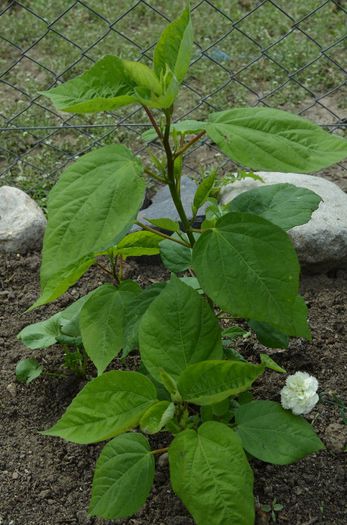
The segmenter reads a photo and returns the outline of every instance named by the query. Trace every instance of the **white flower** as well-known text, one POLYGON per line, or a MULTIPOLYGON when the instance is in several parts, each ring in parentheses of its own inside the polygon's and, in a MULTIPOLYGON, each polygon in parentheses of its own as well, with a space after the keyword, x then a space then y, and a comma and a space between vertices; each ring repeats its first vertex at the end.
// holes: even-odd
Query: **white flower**
POLYGON ((283 408, 292 410, 292 412, 296 415, 306 414, 310 412, 319 400, 317 393, 318 385, 317 379, 305 372, 297 372, 293 375, 290 375, 286 380, 286 384, 281 391, 281 403, 283 408))

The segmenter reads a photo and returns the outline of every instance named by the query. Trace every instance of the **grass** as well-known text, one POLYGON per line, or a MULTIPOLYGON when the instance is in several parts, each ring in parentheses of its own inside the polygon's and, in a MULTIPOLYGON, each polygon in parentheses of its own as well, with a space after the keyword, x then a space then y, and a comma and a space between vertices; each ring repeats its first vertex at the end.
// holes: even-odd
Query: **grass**
MULTIPOLYGON (((116 54, 126 58, 150 63, 154 44, 166 24, 165 17, 173 19, 184 4, 183 0, 130 1, 126 0, 88 0, 76 4, 71 0, 26 0, 21 3, 37 15, 16 4, 1 15, 2 35, 0 42, 0 70, 2 105, 0 116, 1 126, 31 127, 60 126, 65 121, 73 125, 99 124, 113 127, 52 130, 3 131, 0 149, 0 171, 2 183, 15 185, 27 191, 43 205, 48 191, 65 162, 91 145, 119 141, 137 148, 142 146, 137 124, 146 122, 141 112, 126 108, 115 114, 80 117, 55 112, 49 102, 37 93, 59 80, 67 80, 87 69, 92 62, 107 54, 116 54), (126 119, 123 124, 114 128, 119 119, 126 119)), ((298 111, 313 104, 309 92, 321 97, 344 82, 343 72, 331 60, 345 66, 346 39, 342 41, 345 32, 346 14, 331 0, 310 17, 304 17, 325 1, 276 0, 277 8, 269 1, 262 2, 260 7, 247 16, 260 2, 253 0, 229 0, 194 1, 193 16, 196 43, 192 66, 177 104, 177 117, 183 117, 193 108, 190 118, 203 118, 211 105, 218 110, 228 106, 254 104, 260 98, 270 105, 298 111), (330 47, 325 54, 320 55, 320 49, 330 47), (309 68, 298 71, 311 61, 309 68), (293 30, 293 23, 302 20, 293 30)), ((341 88, 321 101, 339 115, 343 115, 346 90, 341 88)), ((315 106, 319 110, 306 115, 321 123, 334 122, 334 118, 327 112, 315 106)))

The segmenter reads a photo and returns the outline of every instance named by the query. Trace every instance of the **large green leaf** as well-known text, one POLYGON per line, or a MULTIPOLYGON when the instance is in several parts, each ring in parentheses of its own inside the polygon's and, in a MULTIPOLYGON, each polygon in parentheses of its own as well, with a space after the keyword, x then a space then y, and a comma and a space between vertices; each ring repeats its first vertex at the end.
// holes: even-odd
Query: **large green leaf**
POLYGON ((177 19, 166 27, 161 36, 154 51, 154 70, 158 77, 163 77, 166 73, 168 68, 172 71, 179 82, 182 82, 188 69, 192 53, 193 37, 193 32, 190 14, 190 9, 187 7, 177 19))
POLYGON ((60 312, 43 321, 29 325, 22 330, 17 336, 25 346, 31 349, 46 348, 57 343, 62 335, 69 335, 75 337, 80 335, 79 328, 79 317, 81 309, 86 301, 95 291, 94 289, 93 291, 79 299, 60 312), (76 328, 72 334, 72 327, 76 328))
POLYGON ((57 87, 41 93, 51 99, 57 109, 68 112, 81 113, 108 111, 130 104, 139 104, 137 89, 146 90, 148 98, 153 94, 160 95, 162 90, 159 80, 151 69, 147 66, 138 62, 126 61, 114 56, 105 56, 83 74, 57 87))
POLYGON ((160 373, 161 367, 176 379, 189 364, 202 360, 218 358, 222 356, 220 329, 216 318, 207 302, 194 290, 172 275, 171 279, 159 296, 153 301, 142 318, 139 333, 140 353, 145 366, 150 373, 158 382, 162 382, 160 373))
POLYGON ((116 437, 104 447, 97 462, 93 480, 92 493, 89 511, 91 515, 98 516, 108 519, 116 519, 130 516, 139 510, 144 503, 150 492, 154 477, 154 458, 146 438, 140 434, 128 433, 116 437))
POLYGON ((230 211, 237 212, 253 213, 260 216, 277 225, 285 230, 307 223, 310 219, 312 214, 318 207, 322 199, 319 195, 308 189, 295 186, 287 183, 281 184, 274 184, 253 189, 245 192, 239 195, 226 206, 230 211))
POLYGON ((138 335, 139 325, 142 317, 151 303, 162 291, 167 283, 163 283, 157 283, 144 289, 141 293, 134 298, 128 306, 125 313, 125 343, 123 355, 127 355, 129 352, 138 347, 138 335))
POLYGON ((325 447, 315 433, 311 425, 303 418, 283 409, 280 404, 270 401, 253 401, 238 408, 235 415, 237 426, 237 430, 242 440, 243 445, 246 450, 255 457, 264 461, 275 464, 287 464, 292 463, 300 459, 309 454, 316 452, 325 447))
POLYGON ((129 229, 143 201, 145 185, 141 176, 143 169, 140 161, 123 145, 112 145, 101 148, 83 156, 66 170, 49 195, 48 204, 48 224, 44 239, 41 272, 41 281, 42 295, 34 305, 37 306, 53 300, 66 291, 93 262, 96 254, 117 243, 129 229))
POLYGON ((86 352, 96 367, 99 375, 102 374, 108 365, 124 346, 124 322, 125 312, 128 305, 138 294, 132 291, 119 289, 111 285, 106 284, 100 287, 86 302, 81 310, 80 319, 80 327, 83 344, 86 352))
POLYGON ((236 395, 249 389, 252 384, 264 371, 264 367, 260 365, 255 365, 241 361, 210 360, 197 363, 190 366, 183 371, 178 380, 178 389, 183 399, 188 402, 200 405, 209 405, 218 403, 231 396, 236 395))
POLYGON ((306 320, 302 309, 296 314, 294 308, 298 291, 299 277, 299 266, 296 254, 289 238, 283 230, 262 218, 255 215, 242 213, 230 213, 217 220, 216 227, 203 233, 193 248, 193 267, 203 290, 224 310, 238 317, 254 319, 266 322, 289 335, 306 335, 298 332, 293 322, 293 316, 302 314, 305 324, 306 320))
POLYGON ((138 372, 116 371, 110 371, 89 382, 74 399, 60 420, 53 427, 41 433, 46 435, 57 436, 76 443, 85 444, 106 440, 137 426, 143 414, 156 400, 156 389, 152 382, 146 377, 138 372))
POLYGON ((347 141, 335 135, 330 134, 311 122, 288 112, 269 108, 237 108, 210 114, 206 128, 207 134, 220 148, 227 156, 247 167, 259 170, 307 173, 314 172, 329 166, 347 157, 347 141))
POLYGON ((233 430, 221 423, 213 421, 209 421, 202 424, 196 432, 190 429, 183 431, 176 436, 169 448, 170 475, 173 489, 192 515, 197 525, 254 525, 253 474, 241 445, 239 438, 233 430))

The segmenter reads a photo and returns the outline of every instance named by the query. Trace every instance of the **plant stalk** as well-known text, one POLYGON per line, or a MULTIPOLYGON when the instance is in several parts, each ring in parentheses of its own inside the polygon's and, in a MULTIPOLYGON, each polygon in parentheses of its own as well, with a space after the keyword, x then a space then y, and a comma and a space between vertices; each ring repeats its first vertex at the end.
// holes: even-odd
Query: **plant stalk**
POLYGON ((163 145, 165 150, 167 161, 167 176, 169 189, 174 203, 184 228, 185 232, 189 239, 191 247, 193 247, 195 243, 195 239, 193 234, 191 230, 190 223, 187 217, 181 201, 180 194, 177 183, 175 179, 174 170, 174 158, 170 143, 170 133, 172 109, 171 107, 169 110, 165 111, 166 121, 165 130, 163 138, 163 145))
POLYGON ((190 247, 191 246, 187 243, 178 239, 174 239, 174 238, 159 231, 139 221, 134 222, 143 229, 150 232, 162 237, 165 239, 175 242, 182 245, 186 247, 190 247))
POLYGON ((180 156, 202 137, 206 132, 205 130, 204 130, 194 137, 188 142, 184 145, 178 150, 176 152, 174 155, 174 159, 175 159, 180 156))

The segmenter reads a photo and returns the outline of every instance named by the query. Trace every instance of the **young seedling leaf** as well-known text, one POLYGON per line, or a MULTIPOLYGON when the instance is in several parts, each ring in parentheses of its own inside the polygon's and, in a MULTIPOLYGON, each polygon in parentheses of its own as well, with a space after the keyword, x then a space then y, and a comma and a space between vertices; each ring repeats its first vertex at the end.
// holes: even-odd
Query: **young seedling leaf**
POLYGON ((109 371, 89 382, 74 399, 60 420, 53 427, 41 433, 47 435, 58 436, 75 443, 86 444, 102 441, 118 435, 137 426, 143 414, 156 400, 156 389, 151 380, 138 372, 116 371, 109 371))
POLYGON ((125 342, 122 356, 124 357, 137 347, 138 349, 138 335, 139 325, 142 317, 151 303, 162 291, 165 287, 167 283, 157 283, 144 289, 139 295, 134 298, 128 306, 125 312, 125 327, 124 332, 125 342))
POLYGON ((153 233, 146 231, 137 231, 127 234, 113 249, 114 255, 118 255, 125 259, 131 256, 133 257, 147 255, 156 255, 160 253, 159 244, 162 240, 162 237, 153 233))
POLYGON ((285 111, 269 108, 237 108, 210 114, 206 128, 207 134, 227 156, 243 165, 256 170, 307 173, 315 172, 347 158, 347 141, 335 135, 329 133, 310 121, 285 111))
POLYGON ((77 338, 80 334, 79 327, 79 317, 81 309, 86 301, 95 291, 95 290, 82 297, 60 312, 43 321, 29 325, 22 330, 17 336, 25 346, 31 349, 46 348, 60 341, 61 337, 64 335, 77 338))
POLYGON ((289 411, 282 408, 280 404, 272 401, 251 401, 253 402, 240 406, 237 410, 235 415, 237 426, 237 431, 241 438, 243 445, 247 452, 251 454, 258 459, 267 462, 280 465, 293 463, 309 454, 316 452, 324 448, 323 444, 317 436, 311 426, 303 417, 294 415, 289 411))
POLYGON ((260 354, 260 356, 261 364, 267 368, 268 368, 280 373, 287 373, 287 371, 275 362, 271 357, 266 354, 260 354))
POLYGON ((169 448, 170 477, 173 489, 192 515, 197 525, 225 524, 242 525, 251 525, 254 521, 253 474, 241 445, 239 438, 233 430, 224 424, 214 421, 207 421, 200 426, 197 432, 188 429, 178 434, 174 439, 169 448))
POLYGON ((288 335, 277 330, 267 323, 250 320, 248 323, 250 327, 255 333, 259 342, 265 346, 272 348, 288 348, 289 340, 288 335))
POLYGON ((99 375, 102 374, 109 364, 124 346, 124 322, 125 312, 129 303, 137 296, 137 292, 130 291, 126 289, 118 289, 111 285, 102 285, 87 301, 82 308, 80 316, 80 327, 83 344, 86 352, 96 367, 99 375))
POLYGON ((19 382, 28 384, 41 375, 43 371, 43 367, 39 364, 37 360, 33 359, 22 359, 17 362, 16 369, 16 378, 19 382))
POLYGON ((229 213, 218 220, 215 228, 203 233, 194 246, 192 264, 202 288, 221 309, 238 317, 249 318, 269 323, 277 329, 291 335, 306 336, 307 326, 296 326, 293 320, 294 315, 304 316, 302 305, 298 305, 299 314, 296 310, 296 301, 299 279, 299 265, 295 251, 287 234, 280 228, 262 218, 252 214, 236 213, 229 213))
POLYGON ((147 434, 155 434, 161 431, 169 421, 173 418, 175 411, 175 407, 173 403, 165 400, 158 402, 147 409, 140 421, 140 425, 141 431, 147 434))
POLYGON ((140 434, 128 433, 116 437, 104 447, 97 462, 93 480, 92 493, 89 511, 91 515, 113 520, 130 516, 141 508, 150 493, 154 477, 154 458, 146 438, 140 434))
MULTIPOLYGON (((161 259, 165 267, 171 271, 175 273, 181 272, 186 270, 191 266, 192 254, 191 248, 185 246, 171 241, 167 239, 162 241, 159 246, 161 259)), ((182 239, 177 233, 173 233, 172 237, 178 239, 182 239)), ((187 240, 187 235, 183 237, 187 240)))
POLYGON ((216 177, 217 173, 214 171, 204 178, 199 185, 194 196, 193 204, 192 207, 192 211, 194 216, 196 215, 200 207, 206 202, 213 187, 216 177))
POLYGON ((178 223, 168 218, 151 219, 149 218, 146 220, 155 226, 164 230, 170 231, 173 232, 178 232, 180 231, 180 227, 178 223))
POLYGON ((172 71, 179 83, 183 81, 189 66, 192 53, 193 39, 193 32, 190 14, 190 9, 187 7, 178 18, 166 27, 161 36, 154 51, 154 70, 158 77, 163 78, 167 72, 167 68, 172 71))
POLYGON ((312 214, 318 207, 322 199, 319 195, 308 189, 295 186, 291 184, 284 183, 282 184, 273 184, 253 189, 240 194, 227 205, 228 211, 238 212, 253 213, 266 219, 284 229, 288 230, 296 226, 307 223, 310 219, 312 214))
MULTIPOLYGON (((180 121, 176 122, 171 125, 171 132, 175 132, 184 135, 189 135, 197 133, 205 129, 206 123, 201 121, 191 120, 180 121)), ((141 136, 144 141, 148 142, 156 139, 158 136, 155 130, 150 129, 143 132, 141 136)))
POLYGON ((231 396, 234 396, 249 389, 252 384, 264 371, 264 367, 259 365, 254 365, 246 362, 238 361, 210 360, 193 364, 185 369, 180 376, 178 380, 178 389, 182 397, 185 401, 199 405, 209 405, 218 403, 231 396))
POLYGON ((145 366, 150 373, 157 381, 161 382, 160 370, 163 369, 176 379, 185 368, 190 364, 201 360, 219 358, 222 354, 219 325, 209 305, 197 292, 172 275, 171 279, 162 292, 151 304, 142 318, 139 333, 140 353, 145 366))
POLYGON ((96 150, 83 156, 65 171, 49 195, 48 204, 48 224, 44 239, 41 272, 41 282, 42 294, 34 306, 44 304, 55 299, 77 280, 92 263, 97 253, 117 243, 128 231, 143 201, 145 185, 141 176, 143 169, 139 160, 123 145, 111 145, 96 150), (125 197, 131 194, 131 200, 125 197))
POLYGON ((106 111, 110 111, 129 104, 139 104, 140 100, 136 93, 139 88, 142 94, 146 93, 147 104, 151 105, 150 100, 152 96, 161 94, 162 90, 159 80, 151 69, 143 63, 123 60, 115 56, 106 56, 81 75, 57 87, 41 93, 50 99, 58 110, 75 113, 88 113, 106 111))

